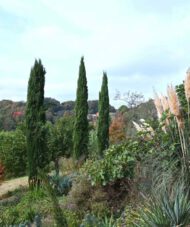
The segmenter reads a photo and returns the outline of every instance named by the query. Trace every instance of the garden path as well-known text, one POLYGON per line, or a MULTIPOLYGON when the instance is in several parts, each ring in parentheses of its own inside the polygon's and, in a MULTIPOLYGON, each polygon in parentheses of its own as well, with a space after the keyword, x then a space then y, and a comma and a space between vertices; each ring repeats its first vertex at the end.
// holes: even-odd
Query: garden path
POLYGON ((28 177, 24 176, 26 177, 22 177, 18 178, 5 181, 1 182, 0 185, 0 198, 4 196, 3 195, 7 194, 9 192, 14 191, 14 190, 24 186, 27 186, 28 182, 28 177))

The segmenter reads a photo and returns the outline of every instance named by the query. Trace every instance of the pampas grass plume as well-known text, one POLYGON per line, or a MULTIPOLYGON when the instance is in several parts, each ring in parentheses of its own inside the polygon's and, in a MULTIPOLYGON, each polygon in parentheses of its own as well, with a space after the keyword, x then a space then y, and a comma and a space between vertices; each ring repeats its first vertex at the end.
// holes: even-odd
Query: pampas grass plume
POLYGON ((184 84, 186 98, 189 103, 190 97, 190 68, 189 68, 186 73, 186 76, 184 84))

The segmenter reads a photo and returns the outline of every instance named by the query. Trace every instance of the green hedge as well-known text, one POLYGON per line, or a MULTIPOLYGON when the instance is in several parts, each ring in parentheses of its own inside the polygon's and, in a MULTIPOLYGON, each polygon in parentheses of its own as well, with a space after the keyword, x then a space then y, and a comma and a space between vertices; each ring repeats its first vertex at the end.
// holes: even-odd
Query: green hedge
POLYGON ((5 169, 5 176, 6 178, 22 176, 26 174, 27 160, 26 139, 24 133, 20 130, 18 129, 14 131, 6 132, 4 131, 0 132, 0 160, 3 165, 5 169))

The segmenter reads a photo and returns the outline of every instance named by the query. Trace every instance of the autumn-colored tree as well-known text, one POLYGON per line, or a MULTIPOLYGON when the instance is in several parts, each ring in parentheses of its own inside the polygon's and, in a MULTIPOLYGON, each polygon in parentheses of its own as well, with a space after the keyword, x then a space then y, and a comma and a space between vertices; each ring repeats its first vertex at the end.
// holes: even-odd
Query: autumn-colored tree
POLYGON ((126 138, 125 128, 125 124, 123 114, 119 113, 118 113, 112 121, 110 126, 109 129, 109 134, 110 144, 117 144, 125 140, 126 138))

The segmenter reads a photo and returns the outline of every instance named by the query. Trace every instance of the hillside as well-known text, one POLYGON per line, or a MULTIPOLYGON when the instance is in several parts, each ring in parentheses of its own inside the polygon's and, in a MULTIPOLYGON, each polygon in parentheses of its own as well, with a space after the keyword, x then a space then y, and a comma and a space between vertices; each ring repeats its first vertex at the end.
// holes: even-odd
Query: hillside
MULTIPOLYGON (((16 102, 9 100, 3 100, 1 101, 0 102, 0 130, 14 130, 16 127, 17 123, 23 120, 24 118, 25 107, 26 103, 24 102, 16 102)), ((65 113, 67 112, 72 113, 74 109, 74 106, 75 102, 73 101, 68 101, 61 103, 55 99, 51 98, 45 98, 45 104, 46 114, 47 120, 51 121, 53 123, 55 122, 57 118, 61 117, 65 113)), ((91 100, 93 101, 88 101, 89 109, 89 114, 96 114, 98 111, 98 101, 96 100, 91 100)), ((110 106, 110 112, 116 112, 116 109, 112 106, 110 106)))
POLYGON ((151 99, 146 102, 142 103, 136 107, 132 108, 128 108, 127 106, 122 106, 117 110, 122 113, 123 113, 126 126, 126 132, 129 137, 134 135, 136 131, 136 130, 132 122, 134 121, 138 123, 140 119, 148 120, 152 120, 157 119, 157 114, 156 109, 154 103, 152 99, 151 99))

